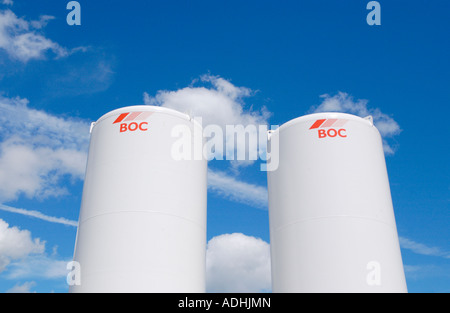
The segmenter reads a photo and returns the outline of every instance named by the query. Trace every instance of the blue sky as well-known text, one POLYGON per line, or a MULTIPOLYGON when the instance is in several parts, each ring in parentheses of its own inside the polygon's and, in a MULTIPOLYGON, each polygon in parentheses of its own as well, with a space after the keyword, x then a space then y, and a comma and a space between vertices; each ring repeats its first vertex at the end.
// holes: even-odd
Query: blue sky
MULTIPOLYGON (((368 1, 203 1, 151 1, 81 0, 81 26, 68 26, 66 1, 44 0, 34 1, 0 0, 0 291, 67 292, 65 264, 72 258, 83 183, 85 158, 89 135, 89 124, 111 110, 128 105, 155 104, 175 107, 177 97, 186 97, 189 108, 208 117, 212 123, 233 123, 252 120, 278 126, 294 118, 328 107, 359 115, 374 114, 384 140, 387 166, 409 292, 450 292, 449 195, 449 127, 444 118, 450 113, 450 78, 449 3, 445 1, 381 1, 381 26, 369 26, 366 21, 368 1), (232 109, 229 115, 219 117, 198 107, 194 95, 201 93, 201 101, 232 109)), ((259 163, 248 164, 214 160, 210 164, 208 203, 208 250, 225 253, 222 259, 210 259, 208 287, 211 291, 266 291, 271 288, 268 267, 269 230, 266 198, 266 174, 259 171, 259 163), (237 258, 245 265, 258 266, 257 276, 233 265, 237 258), (240 245, 246 247, 245 252, 232 248, 240 245)))

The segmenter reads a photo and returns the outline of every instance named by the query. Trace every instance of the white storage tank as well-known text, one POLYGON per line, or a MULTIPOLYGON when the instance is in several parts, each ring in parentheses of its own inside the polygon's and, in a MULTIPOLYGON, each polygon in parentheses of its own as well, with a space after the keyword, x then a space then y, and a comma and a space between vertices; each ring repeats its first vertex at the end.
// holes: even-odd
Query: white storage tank
POLYGON ((381 137, 370 117, 364 118, 342 113, 319 113, 300 117, 288 122, 269 134, 269 148, 279 146, 279 164, 277 169, 268 173, 269 208, 272 267, 272 292, 407 292, 401 255, 381 137))
POLYGON ((194 147, 194 134, 202 134, 201 126, 187 115, 167 108, 148 106, 135 106, 118 109, 104 115, 93 125, 76 242, 74 256, 80 267, 79 285, 70 286, 70 292, 205 292, 207 160, 192 157, 181 160, 173 155, 180 147, 180 129, 189 129, 194 147))

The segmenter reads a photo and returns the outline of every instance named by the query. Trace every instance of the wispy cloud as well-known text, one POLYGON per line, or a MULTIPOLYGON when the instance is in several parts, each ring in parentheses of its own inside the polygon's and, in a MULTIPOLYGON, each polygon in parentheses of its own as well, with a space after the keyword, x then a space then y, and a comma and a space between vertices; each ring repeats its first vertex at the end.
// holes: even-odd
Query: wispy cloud
POLYGON ((12 6, 13 4, 13 0, 2 0, 2 2, 4 5, 8 5, 12 6))
POLYGON ((47 15, 44 15, 40 16, 39 20, 35 21, 31 21, 30 23, 32 27, 32 28, 37 29, 41 29, 45 27, 51 20, 56 19, 54 18, 56 17, 47 15))
POLYGON ((4 211, 23 215, 53 223, 61 224, 69 226, 77 227, 79 222, 60 217, 55 217, 46 215, 38 211, 33 210, 29 210, 7 206, 2 204, 0 204, 0 210, 4 211))
POLYGON ((216 193, 229 200, 249 205, 256 208, 263 209, 267 209, 267 198, 268 200, 267 188, 259 185, 252 184, 239 180, 235 177, 231 176, 224 172, 210 169, 208 169, 208 189, 216 193))
POLYGON ((0 11, 0 49, 4 49, 11 58, 25 63, 33 59, 43 59, 48 51, 52 51, 56 57, 65 57, 70 54, 69 50, 60 46, 59 44, 47 38, 39 32, 53 17, 49 16, 43 16, 37 21, 28 21, 22 18, 17 17, 11 10, 7 10, 3 11, 0 11))
POLYGON ((405 249, 409 250, 417 254, 430 256, 441 257, 448 259, 450 259, 450 253, 449 251, 445 251, 438 247, 431 247, 427 245, 413 241, 413 240, 403 237, 399 237, 399 241, 402 248, 405 249))
POLYGON ((105 91, 113 84, 115 76, 114 66, 115 64, 115 57, 105 54, 101 49, 91 48, 84 48, 82 58, 71 58, 64 62, 60 62, 58 68, 46 76, 45 88, 44 95, 52 98, 65 97, 70 97, 82 95, 87 95, 105 91))
POLYGON ((31 288, 35 287, 37 282, 31 281, 21 284, 17 284, 12 288, 6 291, 6 293, 32 293, 31 288))
POLYGON ((400 127, 396 121, 391 117, 383 112, 378 108, 370 108, 368 105, 368 100, 360 99, 355 100, 352 96, 344 92, 340 92, 333 96, 326 94, 321 96, 323 102, 319 105, 315 107, 312 107, 311 111, 315 113, 320 112, 340 112, 353 114, 361 117, 365 117, 370 115, 373 117, 374 123, 383 138, 383 147, 386 154, 394 154, 396 149, 389 143, 389 139, 399 134, 401 131, 400 127))
POLYGON ((22 279, 60 279, 65 277, 68 273, 66 268, 67 264, 71 259, 62 260, 55 257, 51 257, 43 253, 42 254, 30 255, 25 259, 12 262, 8 268, 8 272, 4 274, 7 279, 17 280, 22 279))
MULTIPOLYGON (((9 9, 0 12, 0 50, 3 49, 11 59, 26 63, 31 60, 44 59, 51 51, 56 59, 64 58, 79 52, 85 52, 89 49, 86 47, 77 47, 70 49, 63 47, 45 36, 43 30, 51 20, 55 19, 55 16, 45 15, 41 15, 38 20, 29 20, 17 17, 15 13, 9 9)), ((3 0, 3 4, 8 5, 14 4, 11 0, 3 0)))

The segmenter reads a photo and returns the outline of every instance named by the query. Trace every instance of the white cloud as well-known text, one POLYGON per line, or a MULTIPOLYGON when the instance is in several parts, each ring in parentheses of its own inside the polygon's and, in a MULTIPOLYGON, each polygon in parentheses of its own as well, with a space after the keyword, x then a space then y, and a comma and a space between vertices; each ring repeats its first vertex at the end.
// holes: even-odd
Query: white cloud
POLYGON ((393 154, 395 151, 393 147, 388 143, 388 139, 393 137, 401 132, 401 130, 398 124, 394 119, 377 108, 373 109, 368 107, 368 101, 360 99, 354 101, 353 97, 348 94, 343 92, 340 92, 333 96, 327 94, 320 96, 323 98, 323 102, 319 106, 311 108, 314 113, 321 112, 341 112, 353 114, 362 117, 372 115, 375 125, 383 138, 383 147, 386 154, 393 154))
POLYGON ((41 16, 40 21, 26 21, 25 19, 17 17, 11 10, 7 10, 3 11, 0 11, 0 49, 4 49, 11 58, 23 62, 27 62, 32 59, 43 59, 48 51, 52 51, 57 57, 67 57, 70 53, 67 49, 63 47, 42 35, 38 31, 44 27, 53 17, 47 15, 41 16))
POLYGON ((6 291, 6 293, 32 293, 31 288, 32 288, 37 285, 36 284, 34 281, 29 281, 31 282, 26 282, 22 284, 17 284, 12 288, 6 291))
POLYGON ((443 251, 441 248, 437 247, 431 247, 421 243, 416 242, 410 239, 403 237, 399 237, 399 241, 402 248, 402 249, 406 249, 411 251, 417 254, 431 256, 442 257, 448 259, 450 259, 450 252, 446 251, 443 251))
POLYGON ((31 21, 30 23, 32 27, 36 29, 40 29, 44 27, 48 24, 48 22, 56 18, 53 16, 46 15, 42 15, 38 21, 31 21))
MULTIPOLYGON (((190 115, 194 117, 201 117, 203 127, 210 125, 216 125, 220 127, 225 140, 230 137, 235 135, 231 132, 227 134, 226 129, 226 125, 241 125, 245 127, 252 125, 256 126, 257 130, 259 125, 267 125, 270 114, 264 107, 259 110, 255 110, 244 102, 245 98, 250 96, 254 93, 248 88, 235 86, 230 82, 218 76, 204 75, 193 82, 192 86, 183 88, 175 91, 158 91, 156 97, 151 97, 148 93, 144 93, 144 103, 147 105, 155 105, 170 108, 190 115), (194 84, 204 84, 195 88, 194 84)), ((249 148, 244 138, 237 138, 235 146, 225 147, 227 156, 232 155, 237 147, 243 148, 247 152, 249 148)), ((248 159, 241 162, 233 162, 232 166, 243 166, 253 164, 248 159)), ((256 131, 249 131, 251 136, 255 136, 259 139, 256 131)), ((250 149, 258 148, 254 146, 250 149)))
POLYGON ((226 174, 225 172, 213 170, 209 168, 208 171, 208 188, 212 191, 232 201, 238 202, 262 209, 267 209, 267 203, 268 199, 267 188, 262 186, 252 184, 241 181, 234 177, 226 174))
POLYGON ((32 254, 42 254, 45 249, 45 242, 42 242, 39 238, 33 239, 31 237, 31 233, 27 230, 21 230, 16 227, 11 227, 4 220, 0 219, 0 272, 4 271, 11 261, 23 259, 32 254))
POLYGON ((25 259, 16 261, 11 263, 8 268, 8 272, 4 275, 8 279, 14 280, 23 279, 60 279, 66 277, 68 273, 67 267, 67 263, 72 260, 61 260, 54 257, 50 257, 45 254, 37 254, 35 255, 30 255, 25 259))
POLYGON ((157 105, 173 109, 187 113, 193 116, 202 117, 204 126, 212 124, 221 126, 230 125, 251 125, 267 124, 267 120, 270 115, 264 108, 256 112, 251 108, 245 109, 245 103, 243 99, 250 96, 253 92, 249 89, 244 87, 237 87, 230 82, 218 76, 204 75, 199 79, 208 87, 187 87, 174 91, 159 91, 155 97, 151 97, 146 93, 144 93, 144 102, 148 105, 157 105))
POLYGON ((261 239, 249 236, 239 233, 221 235, 213 238, 208 242, 207 249, 207 258, 206 262, 207 266, 207 292, 267 292, 271 290, 270 245, 261 239))
POLYGON ((2 3, 6 5, 13 5, 13 0, 2 0, 2 3))
MULTIPOLYGON (((22 230, 16 227, 12 227, 0 218, 0 273, 4 272, 3 277, 10 280, 25 279, 57 279, 64 278, 68 273, 66 268, 67 264, 72 259, 62 260, 56 254, 56 247, 54 247, 52 256, 48 256, 45 252, 45 248, 46 242, 38 238, 33 239, 30 231, 26 230, 22 230)), ((29 284, 17 285, 10 290, 10 292, 28 291, 35 284, 31 283, 29 284)))
POLYGON ((19 195, 23 194, 29 198, 46 198, 66 194, 67 190, 59 184, 62 178, 68 176, 74 179, 83 179, 84 175, 89 139, 89 126, 88 122, 67 118, 62 118, 37 110, 28 107, 28 101, 20 98, 10 99, 0 97, 0 144, 0 201, 16 200, 19 195))

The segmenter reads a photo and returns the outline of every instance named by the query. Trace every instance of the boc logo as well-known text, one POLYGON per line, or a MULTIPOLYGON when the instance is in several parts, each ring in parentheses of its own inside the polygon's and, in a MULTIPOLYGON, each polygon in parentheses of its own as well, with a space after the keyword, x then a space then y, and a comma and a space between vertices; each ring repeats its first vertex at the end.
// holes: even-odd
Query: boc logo
POLYGON ((346 138, 347 136, 347 131, 343 126, 349 121, 344 119, 321 119, 314 122, 310 129, 313 130, 317 129, 318 133, 318 138, 320 139, 330 137, 328 138, 333 138, 337 137, 346 138))
POLYGON ((132 112, 124 113, 120 114, 118 118, 112 124, 120 124, 120 133, 129 132, 141 131, 143 132, 148 130, 148 123, 146 120, 151 116, 153 112, 145 111, 147 112, 132 112))

